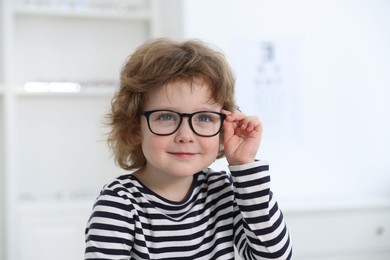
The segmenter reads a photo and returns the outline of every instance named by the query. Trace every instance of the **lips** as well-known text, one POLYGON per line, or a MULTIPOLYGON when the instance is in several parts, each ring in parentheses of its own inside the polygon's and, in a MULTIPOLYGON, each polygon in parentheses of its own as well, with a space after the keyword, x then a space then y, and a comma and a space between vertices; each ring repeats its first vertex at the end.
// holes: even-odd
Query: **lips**
POLYGON ((182 158, 190 158, 196 155, 198 153, 184 152, 169 152, 169 154, 170 154, 177 157, 182 158))

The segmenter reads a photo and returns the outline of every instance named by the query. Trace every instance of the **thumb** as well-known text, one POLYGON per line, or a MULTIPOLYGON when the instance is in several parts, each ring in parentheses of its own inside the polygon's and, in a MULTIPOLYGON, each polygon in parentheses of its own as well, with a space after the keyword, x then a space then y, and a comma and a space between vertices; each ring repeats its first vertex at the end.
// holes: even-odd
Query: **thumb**
POLYGON ((231 139, 230 138, 234 135, 234 129, 233 122, 226 121, 223 123, 224 137, 224 143, 226 144, 227 141, 231 139))

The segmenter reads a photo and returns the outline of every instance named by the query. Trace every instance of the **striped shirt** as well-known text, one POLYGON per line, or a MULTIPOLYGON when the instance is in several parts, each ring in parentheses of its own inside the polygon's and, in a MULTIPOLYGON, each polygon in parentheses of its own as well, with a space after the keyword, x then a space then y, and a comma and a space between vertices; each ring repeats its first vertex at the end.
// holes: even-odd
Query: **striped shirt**
POLYGON ((261 161, 257 161, 252 163, 238 166, 229 166, 230 174, 225 172, 217 172, 207 169, 194 175, 194 180, 188 196, 182 202, 174 202, 163 198, 147 188, 134 176, 130 174, 121 176, 108 185, 104 187, 94 206, 93 211, 86 228, 86 244, 85 259, 202 259, 206 260, 217 259, 234 259, 234 245, 243 259, 290 259, 292 250, 288 231, 283 216, 270 189, 270 178, 267 164, 261 161))

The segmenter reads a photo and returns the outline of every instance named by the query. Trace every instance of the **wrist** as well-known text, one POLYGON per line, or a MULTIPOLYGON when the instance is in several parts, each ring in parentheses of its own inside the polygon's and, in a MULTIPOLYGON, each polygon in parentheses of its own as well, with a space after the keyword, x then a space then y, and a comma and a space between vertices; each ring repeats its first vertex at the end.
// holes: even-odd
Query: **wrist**
POLYGON ((248 169, 261 166, 267 166, 267 168, 269 164, 268 161, 264 160, 255 159, 254 161, 245 164, 235 165, 231 165, 229 164, 228 166, 231 172, 232 171, 240 171, 246 169, 248 169))
POLYGON ((237 166, 244 165, 252 163, 259 160, 254 159, 248 159, 248 160, 232 161, 227 160, 227 161, 230 167, 231 166, 237 166))

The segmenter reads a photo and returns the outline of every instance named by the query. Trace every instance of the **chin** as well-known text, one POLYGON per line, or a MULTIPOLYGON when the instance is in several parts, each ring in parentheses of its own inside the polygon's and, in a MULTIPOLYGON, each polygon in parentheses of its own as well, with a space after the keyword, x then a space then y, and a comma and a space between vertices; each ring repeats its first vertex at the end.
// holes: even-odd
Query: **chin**
POLYGON ((181 165, 183 166, 178 165, 178 166, 173 168, 168 172, 172 173, 170 174, 178 177, 182 177, 191 176, 195 174, 204 169, 204 167, 188 167, 181 165))

